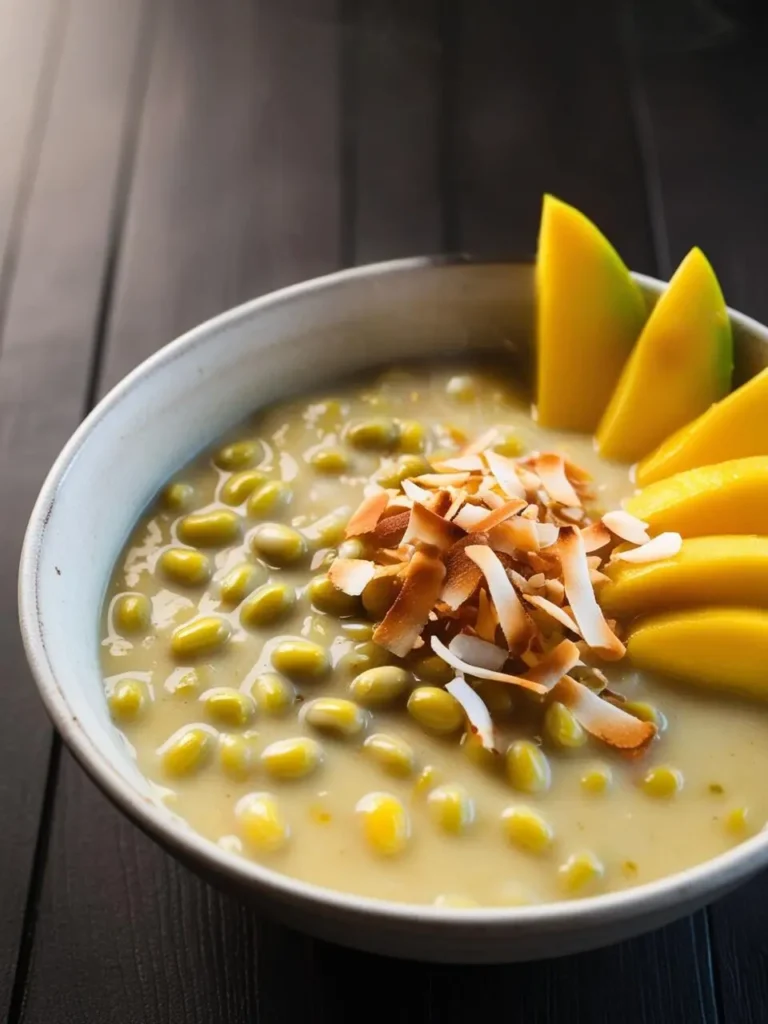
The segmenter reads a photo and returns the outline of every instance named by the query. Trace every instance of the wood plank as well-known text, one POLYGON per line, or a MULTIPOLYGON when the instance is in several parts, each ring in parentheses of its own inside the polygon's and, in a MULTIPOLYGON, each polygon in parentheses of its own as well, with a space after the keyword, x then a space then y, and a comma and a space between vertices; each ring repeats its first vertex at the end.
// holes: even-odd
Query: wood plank
POLYGON ((345 261, 358 264, 399 257, 437 252, 441 247, 441 183, 440 179, 441 49, 438 0, 424 0, 416 5, 407 0, 360 0, 351 7, 353 18, 346 27, 343 93, 342 99, 351 146, 345 198, 350 206, 351 243, 345 261))
MULTIPOLYGON (((45 124, 36 158, 21 161, 30 179, 25 218, 19 223, 13 287, 8 298, 0 357, 0 475, 3 499, 3 543, 0 547, 0 639, 3 652, 3 713, 0 717, 0 814, 4 824, 0 850, 0 1020, 15 1010, 14 978, 18 956, 26 956, 32 908, 36 893, 36 842, 45 843, 45 828, 37 835, 44 798, 52 733, 28 672, 18 632, 15 583, 23 531, 34 499, 49 465, 83 414, 99 312, 138 27, 136 2, 76 1, 56 30, 62 33, 44 115, 34 114, 45 124)), ((38 60, 32 37, 26 47, 28 59, 38 60)), ((37 6, 12 7, 18 19, 37 6)), ((9 165, 18 164, 18 154, 8 150, 9 165)))
MULTIPOLYGON (((172 0, 160 15, 115 298, 102 365, 101 392, 161 344, 200 320, 260 292, 338 267, 340 257, 338 89, 339 41, 332 0, 264 0, 260 3, 172 0)), ((179 1021, 311 1019, 313 988, 295 980, 311 974, 312 943, 266 923, 192 877, 112 809, 66 754, 63 760, 25 1004, 24 1021, 179 1021)))
POLYGON ((3 158, 0 162, 0 315, 5 305, 15 268, 19 238, 38 166, 41 144, 49 113, 53 85, 57 78, 64 26, 66 22, 66 5, 57 5, 51 0, 1 0, 0 5, 0 131, 3 158))
MULTIPOLYGON (((668 251, 665 273, 669 273, 693 244, 700 245, 712 261, 729 304, 764 322, 768 321, 768 295, 765 288, 765 267, 768 260, 768 240, 765 235, 768 201, 764 170, 768 157, 768 114, 764 102, 768 91, 768 69, 759 39, 752 40, 750 23, 721 42, 694 52, 687 47, 661 53, 653 38, 645 39, 645 50, 638 57, 638 100, 641 119, 645 119, 651 168, 658 197, 660 230, 668 251)), ((766 969, 764 908, 768 899, 768 872, 709 908, 714 973, 717 984, 722 1024, 760 1024, 768 1018, 768 973, 766 969)))

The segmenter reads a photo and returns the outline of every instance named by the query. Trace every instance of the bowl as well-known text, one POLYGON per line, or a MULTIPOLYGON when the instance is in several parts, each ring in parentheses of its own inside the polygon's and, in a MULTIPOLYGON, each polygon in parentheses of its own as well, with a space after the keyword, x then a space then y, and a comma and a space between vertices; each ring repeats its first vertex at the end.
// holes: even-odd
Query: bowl
MULTIPOLYGON (((192 456, 260 405, 317 387, 359 368, 435 353, 492 352, 514 373, 526 374, 533 322, 533 273, 530 265, 423 257, 349 270, 282 290, 222 314, 176 340, 137 368, 96 407, 65 447, 46 480, 31 516, 21 559, 19 593, 21 628, 32 672, 54 725, 88 774, 126 815, 172 854, 203 877, 292 926, 323 938, 377 953, 445 962, 505 962, 566 954, 610 943, 665 924, 716 898, 768 864, 768 831, 708 862, 645 886, 587 899, 522 908, 457 910, 395 903, 346 894, 298 881, 224 850, 195 832, 158 799, 154 787, 141 774, 107 712, 98 657, 98 617, 111 569, 138 517, 164 482, 192 456)), ((741 377, 768 363, 768 330, 739 313, 731 313, 741 377)), ((652 299, 664 289, 661 281, 636 277, 652 299)))

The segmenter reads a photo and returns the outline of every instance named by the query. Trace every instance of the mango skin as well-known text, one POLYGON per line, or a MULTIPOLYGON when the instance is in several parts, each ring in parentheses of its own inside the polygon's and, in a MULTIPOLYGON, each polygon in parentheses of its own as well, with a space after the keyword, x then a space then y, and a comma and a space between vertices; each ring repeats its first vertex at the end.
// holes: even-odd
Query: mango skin
POLYGON ((768 699, 768 611, 748 608, 709 607, 681 612, 673 612, 639 620, 630 630, 627 640, 627 653, 634 665, 641 670, 657 672, 708 691, 725 692, 768 699))
POLYGON ((758 455, 768 455, 768 367, 756 376, 716 404, 691 423, 682 428, 665 441, 639 464, 636 471, 636 481, 640 487, 685 470, 722 461, 758 455))
POLYGON ((631 463, 643 458, 672 434, 695 419, 730 391, 733 365, 733 343, 729 317, 717 278, 702 251, 694 247, 683 260, 654 308, 626 365, 596 433, 597 448, 604 458, 631 463))
POLYGON ((677 531, 685 538, 708 535, 743 534, 764 534, 768 523, 768 456, 753 456, 689 470, 651 484, 624 502, 625 508, 631 513, 649 524, 652 532, 677 531))
POLYGON ((694 537, 684 541, 680 553, 672 558, 646 564, 614 563, 605 570, 611 579, 598 592, 600 603, 607 616, 627 619, 654 612, 706 605, 747 605, 768 609, 768 537, 731 535, 694 537))
POLYGON ((633 281, 625 264, 601 232, 579 211, 548 194, 544 196, 536 268, 537 316, 537 409, 539 422, 546 427, 590 433, 595 429, 634 344, 640 334, 647 315, 646 302, 639 286, 633 281))

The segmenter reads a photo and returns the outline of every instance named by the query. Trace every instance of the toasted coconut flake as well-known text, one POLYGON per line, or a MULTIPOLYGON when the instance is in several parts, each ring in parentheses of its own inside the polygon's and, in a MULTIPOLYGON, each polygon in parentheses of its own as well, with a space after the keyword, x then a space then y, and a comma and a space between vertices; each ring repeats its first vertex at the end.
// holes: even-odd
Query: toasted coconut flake
POLYGON ((525 498, 525 491, 517 472, 517 464, 511 459, 489 449, 483 453, 489 469, 508 498, 525 498))
POLYGON ((647 563, 673 557, 680 552, 682 545, 682 538, 680 534, 675 532, 664 532, 639 547, 623 551, 615 555, 615 559, 632 563, 647 563))
POLYGON ((485 589, 481 587, 478 597, 478 605, 475 629, 478 637, 491 643, 495 641, 496 633, 498 625, 498 617, 492 602, 491 602, 485 589))
POLYGON ((563 583, 557 579, 547 579, 545 586, 546 593, 551 601, 556 604, 562 604, 565 599, 565 589, 563 583))
POLYGON ((527 505, 524 499, 515 498, 504 503, 498 508, 489 513, 478 522, 475 523, 472 529, 473 532, 485 532, 490 530, 514 516, 527 505))
POLYGON ((466 554, 481 570, 486 580, 489 592, 499 618, 499 623, 510 648, 524 640, 531 634, 531 623, 519 598, 516 593, 496 552, 486 545, 473 545, 466 548, 466 554))
POLYGON ((533 461, 533 467, 550 499, 563 506, 581 508, 581 501, 576 491, 566 475, 564 462, 562 456, 551 452, 539 454, 533 461))
POLYGON ((479 454, 474 454, 470 453, 443 460, 432 464, 434 469, 440 473, 473 472, 480 472, 484 471, 484 464, 482 459, 479 454))
POLYGON ((430 642, 433 652, 460 674, 467 674, 478 678, 491 680, 519 686, 541 696, 549 691, 544 686, 535 680, 531 680, 524 677, 487 669, 467 663, 454 655, 450 651, 436 636, 432 636, 430 642))
POLYGON ((589 577, 589 570, 584 544, 579 531, 572 527, 564 527, 561 531, 558 548, 567 598, 582 635, 589 646, 598 650, 605 658, 616 659, 621 658, 625 652, 625 647, 610 629, 598 605, 589 577))
POLYGON ((460 487, 466 484, 470 476, 469 472, 462 472, 458 473, 450 474, 433 473, 423 474, 413 479, 416 484, 424 488, 433 488, 460 487))
POLYGON ((433 499, 433 493, 425 488, 420 487, 410 479, 406 478, 401 483, 402 490, 408 498, 415 502, 417 501, 424 504, 433 499))
POLYGON ((478 524, 488 517, 489 513, 487 508, 472 504, 465 504, 459 513, 453 518, 453 522, 467 532, 476 532, 476 528, 478 524))
POLYGON ((524 489, 526 495, 536 497, 542 485, 542 482, 537 474, 521 465, 517 465, 516 470, 518 478, 524 489))
POLYGON ((466 456, 475 454, 484 453, 486 449, 496 441, 498 434, 497 428, 491 427, 474 441, 467 444, 462 450, 461 455, 466 456))
POLYGON ((479 568, 466 554, 466 547, 479 542, 481 535, 473 535, 458 542, 448 553, 446 559, 446 575, 440 599, 453 611, 457 609, 472 596, 482 578, 482 574, 479 568))
POLYGON ((483 493, 478 492, 478 497, 481 497, 486 506, 491 509, 497 509, 503 506, 507 502, 504 496, 492 490, 487 490, 482 492, 483 493))
POLYGON ((596 522, 582 529, 581 534, 584 545, 585 551, 589 553, 600 550, 613 541, 611 532, 603 522, 596 522))
POLYGON ((411 511, 408 526, 402 539, 402 544, 412 544, 419 542, 437 547, 440 551, 444 551, 451 547, 461 536, 461 530, 455 525, 436 514, 420 503, 415 502, 411 511))
POLYGON ((590 568, 589 573, 590 580, 594 587, 609 581, 609 577, 603 573, 596 569, 590 568))
POLYGON ((444 687, 461 705, 467 717, 471 732, 478 736, 484 748, 494 753, 498 753, 498 749, 493 722, 489 711, 479 695, 462 677, 458 676, 444 687))
POLYGON ((373 562, 361 559, 341 558, 337 557, 330 566, 328 573, 329 578, 335 587, 350 596, 359 596, 377 574, 377 567, 373 562))
POLYGON ((559 527, 554 524, 548 523, 535 523, 534 526, 538 542, 538 550, 549 547, 556 543, 559 536, 559 527))
POLYGON ((639 753, 650 743, 656 733, 656 727, 651 723, 642 721, 610 703, 584 685, 566 675, 559 682, 552 692, 552 696, 569 708, 577 720, 587 732, 611 746, 621 751, 639 753))
POLYGON ((399 546, 408 526, 410 518, 410 511, 402 511, 381 519, 377 525, 372 536, 373 543, 378 547, 386 548, 399 546))
POLYGON ((578 648, 571 640, 565 639, 541 658, 535 666, 525 673, 525 678, 542 686, 549 691, 573 668, 580 662, 580 653, 578 648))
POLYGON ((372 532, 376 527, 389 502, 389 496, 386 491, 380 490, 365 498, 348 522, 345 532, 345 537, 349 539, 372 532))
POLYGON ((496 551, 515 556, 518 552, 539 551, 538 533, 536 527, 540 525, 519 517, 514 518, 494 528, 489 535, 490 546, 496 551))
POLYGON ((546 583, 546 576, 540 572, 531 576, 528 580, 528 585, 534 589, 540 589, 544 587, 546 583))
POLYGON ((567 523, 572 524, 580 523, 585 517, 585 512, 582 508, 570 507, 562 507, 557 510, 558 516, 567 523))
POLYGON ((458 512, 462 509, 466 501, 466 495, 464 491, 458 489, 454 492, 452 501, 444 516, 448 521, 453 521, 458 512))
POLYGON ((648 524, 638 518, 623 510, 617 510, 606 513, 600 521, 616 536, 622 540, 637 545, 646 544, 650 539, 647 529, 648 524))
POLYGON ((568 612, 551 601, 539 595, 525 595, 523 599, 537 609, 548 615, 554 620, 579 636, 582 636, 581 631, 573 618, 568 612))
POLYGON ((445 575, 445 568, 441 560, 432 554, 416 551, 405 572, 403 584, 394 602, 373 634, 373 640, 397 656, 403 657, 412 649, 428 620, 429 614, 439 597, 445 575))
POLYGON ((455 636, 448 646, 452 654, 466 662, 478 665, 483 668, 494 670, 500 670, 509 657, 509 652, 491 643, 477 637, 462 633, 455 636))
POLYGON ((539 518, 540 511, 538 506, 534 504, 529 504, 521 513, 522 517, 536 522, 539 518))

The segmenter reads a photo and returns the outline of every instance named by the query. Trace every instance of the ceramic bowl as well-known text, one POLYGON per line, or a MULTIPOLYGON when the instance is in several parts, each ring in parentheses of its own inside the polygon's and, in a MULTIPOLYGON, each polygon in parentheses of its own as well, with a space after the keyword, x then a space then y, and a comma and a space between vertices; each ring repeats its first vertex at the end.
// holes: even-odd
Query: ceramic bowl
MULTIPOLYGON (((137 368, 98 405, 68 443, 45 482, 29 523, 20 568, 20 619, 29 662, 51 719, 83 767, 122 811, 176 857, 204 877, 297 928, 337 942, 380 953, 439 961, 500 962, 559 955, 607 944, 669 922, 715 898, 768 864, 768 833, 761 834, 707 863, 646 886, 584 900, 510 909, 453 910, 360 898, 301 882, 227 852, 195 832, 157 799, 108 715, 98 657, 98 615, 112 568, 136 520, 164 482, 197 452, 260 405, 331 382, 351 370, 436 352, 495 351, 505 371, 524 373, 532 330, 533 282, 531 266, 444 259, 414 259, 360 268, 291 287, 238 307, 189 332, 137 368)), ((742 315, 732 313, 742 374, 754 372, 768 361, 768 331, 742 315)), ((637 278, 652 296, 663 290, 660 281, 637 278)))

